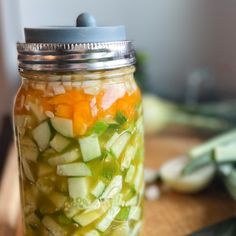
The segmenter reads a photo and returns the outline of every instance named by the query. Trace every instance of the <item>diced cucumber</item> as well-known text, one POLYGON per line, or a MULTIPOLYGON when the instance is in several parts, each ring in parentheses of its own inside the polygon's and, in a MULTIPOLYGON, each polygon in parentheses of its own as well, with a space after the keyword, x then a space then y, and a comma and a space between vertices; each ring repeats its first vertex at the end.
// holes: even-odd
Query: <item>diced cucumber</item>
POLYGON ((104 185, 103 181, 100 180, 92 190, 91 193, 92 195, 98 198, 103 193, 105 189, 105 183, 104 185))
POLYGON ((22 160, 22 164, 24 172, 24 173, 26 177, 29 181, 34 182, 35 180, 35 179, 32 172, 30 167, 26 160, 22 160))
POLYGON ((39 152, 38 149, 37 145, 35 144, 33 140, 28 137, 25 137, 20 140, 20 153, 22 158, 31 161, 36 162, 38 157, 39 152))
POLYGON ((48 118, 47 117, 44 113, 43 108, 43 107, 40 106, 35 104, 35 103, 29 101, 28 104, 29 107, 33 114, 40 123, 42 121, 48 118))
POLYGON ((81 206, 80 202, 76 201, 78 200, 77 198, 75 202, 74 200, 70 201, 72 200, 68 201, 66 201, 65 205, 64 212, 66 216, 66 217, 71 218, 73 217, 81 211, 81 206))
POLYGON ((137 221, 140 220, 142 212, 141 208, 137 206, 133 206, 130 208, 129 217, 128 216, 129 220, 133 220, 137 221))
POLYGON ((140 221, 141 222, 137 222, 134 227, 130 234, 128 235, 131 236, 138 236, 138 235, 140 231, 142 226, 142 222, 140 221))
POLYGON ((65 203, 67 199, 67 197, 62 194, 58 192, 52 192, 52 193, 48 195, 48 197, 52 203, 53 203, 56 208, 56 211, 61 210, 63 208, 64 208, 65 203))
POLYGON ((92 230, 84 234, 84 236, 100 236, 99 232, 96 230, 92 230))
POLYGON ((31 121, 31 116, 27 115, 15 115, 15 119, 14 119, 16 127, 17 127, 17 131, 22 137, 25 134, 26 128, 31 121))
POLYGON ((117 139, 118 139, 119 135, 116 131, 113 135, 108 141, 105 145, 106 150, 110 150, 111 146, 114 144, 117 139))
POLYGON ((54 172, 53 168, 48 165, 48 164, 43 163, 39 163, 37 164, 38 168, 38 177, 41 177, 46 176, 53 173, 54 172))
POLYGON ((65 230, 55 221, 50 217, 49 216, 45 216, 42 221, 43 226, 53 234, 51 235, 58 236, 66 236, 67 234, 65 230))
POLYGON ((128 147, 127 148, 124 155, 123 159, 121 163, 121 169, 122 171, 129 168, 131 164, 131 162, 134 158, 136 153, 136 147, 132 145, 128 147))
POLYGON ((118 215, 116 216, 116 220, 122 221, 126 221, 129 217, 130 211, 130 207, 122 207, 118 215))
POLYGON ((235 163, 236 161, 236 149, 234 145, 230 145, 232 146, 220 146, 214 149, 214 160, 218 163, 235 163))
POLYGON ((133 179, 135 171, 135 169, 134 165, 130 165, 130 166, 126 174, 125 181, 127 183, 131 183, 133 179))
POLYGON ((88 193, 88 182, 87 178, 83 177, 78 177, 80 178, 69 178, 68 180, 69 196, 74 199, 80 198, 85 199, 87 197, 88 193))
POLYGON ((104 192, 103 193, 100 198, 103 199, 108 199, 112 198, 117 194, 121 192, 122 188, 122 176, 120 175, 118 175, 114 177, 106 188, 104 192))
POLYGON ((134 179, 134 183, 135 189, 137 192, 140 190, 141 185, 144 180, 144 174, 143 165, 141 164, 139 165, 138 165, 134 179))
POLYGON ((132 198, 125 202, 125 206, 136 206, 138 204, 139 198, 137 195, 133 197, 132 198))
POLYGON ((87 212, 96 210, 100 208, 101 207, 101 203, 99 199, 97 199, 93 201, 88 207, 85 211, 87 212))
POLYGON ((101 135, 106 131, 109 126, 109 124, 107 122, 103 121, 97 121, 93 127, 92 126, 91 133, 96 133, 97 135, 101 135))
POLYGON ((40 150, 42 151, 46 149, 48 147, 51 136, 51 133, 50 128, 48 124, 48 122, 43 122, 32 131, 32 134, 34 139, 38 145, 40 150))
POLYGON ((81 177, 90 176, 92 175, 91 171, 88 166, 84 163, 77 162, 77 163, 66 164, 62 165, 58 165, 57 168, 57 174, 61 176, 69 176, 73 177, 73 176, 77 177, 81 177))
POLYGON ((101 150, 98 138, 96 135, 92 135, 87 137, 81 138, 80 137, 79 142, 82 154, 83 160, 86 162, 88 162, 101 156, 101 150))
POLYGON ((111 147, 111 151, 113 155, 117 158, 119 158, 121 154, 125 148, 131 136, 132 135, 128 132, 123 132, 125 133, 122 133, 119 137, 113 144, 111 147))
POLYGON ((112 232, 111 236, 129 236, 129 234, 130 230, 128 222, 124 222, 120 224, 112 230, 112 232))
POLYGON ((73 217, 73 220, 79 224, 84 227, 90 224, 101 217, 108 209, 110 207, 109 204, 105 203, 98 209, 93 211, 85 212, 84 212, 73 217))
POLYGON ((97 229, 102 232, 105 232, 111 224, 113 220, 114 220, 116 216, 119 212, 120 211, 120 207, 116 206, 114 207, 113 207, 108 211, 100 222, 96 225, 96 229, 97 229))
POLYGON ((61 135, 57 133, 51 141, 50 144, 51 147, 58 152, 62 152, 70 143, 70 140, 69 140, 61 135))
POLYGON ((48 159, 48 163, 53 166, 64 164, 70 163, 75 161, 79 158, 80 154, 79 156, 79 151, 78 149, 74 149, 72 150, 71 150, 62 154, 52 157, 48 159))
POLYGON ((73 124, 72 120, 58 117, 53 117, 55 118, 51 118, 51 123, 54 129, 61 134, 66 137, 71 137, 75 136, 73 134, 73 124))
POLYGON ((46 177, 42 177, 37 180, 36 185, 38 189, 41 192, 47 195, 51 194, 51 193, 54 189, 54 182, 48 178, 47 179, 47 175, 46 177))

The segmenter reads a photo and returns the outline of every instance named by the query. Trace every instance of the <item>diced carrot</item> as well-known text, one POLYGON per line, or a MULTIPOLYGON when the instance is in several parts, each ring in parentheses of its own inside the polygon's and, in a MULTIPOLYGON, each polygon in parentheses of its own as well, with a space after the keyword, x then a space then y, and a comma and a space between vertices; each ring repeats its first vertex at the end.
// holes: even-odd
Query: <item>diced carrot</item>
POLYGON ((72 118, 73 116, 73 107, 68 105, 58 104, 60 105, 55 106, 55 115, 63 118, 72 118))

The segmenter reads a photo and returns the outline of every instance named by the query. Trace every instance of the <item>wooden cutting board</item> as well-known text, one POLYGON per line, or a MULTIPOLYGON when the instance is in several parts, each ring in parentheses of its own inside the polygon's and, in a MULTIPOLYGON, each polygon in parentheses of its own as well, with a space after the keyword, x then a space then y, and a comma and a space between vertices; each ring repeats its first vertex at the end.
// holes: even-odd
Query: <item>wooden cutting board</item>
MULTIPOLYGON (((161 196, 159 200, 153 201, 145 201, 145 219, 142 236, 183 236, 210 224, 215 223, 232 216, 236 214, 236 203, 230 199, 226 192, 222 190, 222 186, 212 185, 210 188, 196 195, 184 195, 173 192, 165 188, 161 187, 161 196)), ((189 130, 176 128, 170 128, 169 131, 157 136, 147 137, 146 140, 146 158, 145 163, 146 167, 159 168, 161 164, 167 160, 183 154, 190 148, 198 144, 204 140, 206 136, 197 134, 189 130)), ((16 233, 11 235, 22 236, 22 229, 21 220, 18 220, 16 233)), ((12 169, 12 173, 16 171, 15 169, 16 165, 11 163, 12 169)), ((16 154, 12 152, 11 156, 16 162, 16 154)), ((9 176, 5 178, 9 181, 9 176)), ((7 236, 11 236, 8 232, 7 236)), ((6 236, 3 233, 1 236, 6 236)))

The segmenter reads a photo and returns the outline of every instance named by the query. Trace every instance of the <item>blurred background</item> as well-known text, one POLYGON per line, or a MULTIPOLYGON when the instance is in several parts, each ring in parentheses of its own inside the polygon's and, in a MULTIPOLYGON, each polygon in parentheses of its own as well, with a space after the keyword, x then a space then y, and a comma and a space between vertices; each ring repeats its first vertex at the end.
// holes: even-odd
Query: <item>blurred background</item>
POLYGON ((56 26, 67 26, 75 25, 75 20, 79 13, 86 11, 92 13, 97 19, 98 25, 126 25, 128 39, 134 40, 136 47, 138 60, 136 77, 144 93, 150 93, 156 95, 144 103, 154 112, 146 114, 150 119, 151 127, 146 127, 149 133, 155 132, 162 128, 160 124, 163 120, 165 126, 169 121, 168 115, 175 110, 183 112, 187 117, 183 115, 177 123, 184 123, 197 127, 209 129, 210 124, 214 124, 210 127, 213 131, 226 130, 236 125, 236 105, 235 101, 236 95, 236 32, 235 28, 236 14, 236 2, 231 0, 148 0, 144 1, 140 0, 131 1, 121 0, 117 1, 105 0, 99 0, 99 4, 92 0, 39 0, 0 0, 0 144, 0 165, 2 169, 12 135, 11 122, 11 114, 13 99, 20 82, 17 70, 17 63, 16 42, 24 41, 23 31, 24 27, 56 26), (197 122, 190 123, 193 117, 200 116, 197 122), (166 117, 161 118, 156 119, 160 114, 166 117), (157 109, 151 109, 154 105, 157 109))

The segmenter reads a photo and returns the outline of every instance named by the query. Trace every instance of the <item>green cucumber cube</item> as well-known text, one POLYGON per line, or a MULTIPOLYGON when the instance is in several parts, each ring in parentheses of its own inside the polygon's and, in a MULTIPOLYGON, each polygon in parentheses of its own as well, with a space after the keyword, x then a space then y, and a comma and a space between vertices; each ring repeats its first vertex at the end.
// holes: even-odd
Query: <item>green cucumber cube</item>
POLYGON ((61 176, 82 177, 90 176, 92 175, 91 171, 88 166, 85 163, 77 162, 75 163, 60 165, 57 166, 57 174, 61 176))
POLYGON ((59 133, 66 137, 70 137, 72 138, 74 136, 73 131, 73 122, 72 120, 58 117, 53 117, 55 118, 51 118, 51 123, 54 129, 59 133))
POLYGON ((62 194, 58 192, 53 192, 49 194, 48 197, 52 203, 53 203, 56 208, 56 211, 61 210, 63 208, 64 208, 65 203, 67 199, 67 197, 62 194))
POLYGON ((61 135, 57 133, 51 141, 50 144, 51 147, 58 152, 63 152, 61 151, 65 150, 66 146, 67 148, 70 143, 70 140, 69 140, 61 135))
POLYGON ((128 220, 130 211, 130 207, 122 207, 118 215, 116 216, 116 220, 123 221, 124 221, 128 220))
POLYGON ((67 234, 65 230, 55 221, 49 216, 45 216, 42 221, 43 226, 50 232, 53 234, 51 235, 58 236, 66 236, 67 234))
POLYGON ((73 216, 73 220, 79 224, 83 227, 84 227, 92 223, 96 220, 100 218, 108 209, 109 208, 109 204, 105 204, 105 202, 99 209, 92 211, 87 211, 89 212, 84 211, 83 213, 79 214, 74 217, 73 216))
POLYGON ((125 148, 131 136, 132 135, 128 132, 123 132, 125 133, 122 133, 119 137, 113 144, 111 147, 111 151, 114 156, 118 159, 125 148))
POLYGON ((88 162, 101 156, 101 150, 98 138, 96 135, 92 135, 87 137, 81 138, 80 137, 79 142, 83 159, 86 162, 88 162))
POLYGON ((99 232, 96 230, 92 230, 84 234, 84 236, 100 236, 99 232))
POLYGON ((57 156, 52 157, 48 159, 48 163, 53 166, 64 164, 70 163, 76 161, 78 158, 79 160, 80 154, 79 156, 79 151, 78 149, 74 149, 64 153, 57 156))
POLYGON ((100 180, 93 189, 92 188, 91 194, 97 198, 100 196, 101 196, 101 195, 104 191, 106 186, 103 182, 103 181, 100 180))
POLYGON ((51 131, 48 122, 43 122, 32 131, 32 134, 34 139, 38 145, 40 150, 42 151, 46 149, 48 146, 50 141, 51 135, 51 131))
POLYGON ((97 229, 102 232, 104 232, 108 229, 112 222, 115 218, 119 212, 120 211, 120 207, 116 206, 114 207, 113 207, 108 211, 100 222, 96 225, 96 229, 97 229))
POLYGON ((88 192, 88 182, 87 178, 83 177, 78 177, 80 178, 69 178, 68 180, 69 196, 74 199, 80 198, 84 199, 87 198, 88 192))
POLYGON ((114 177, 106 188, 104 192, 103 193, 100 198, 103 199, 108 199, 112 198, 116 195, 121 192, 122 188, 122 176, 120 175, 118 175, 114 177))
POLYGON ((136 147, 135 147, 132 145, 128 147, 127 148, 124 155, 123 159, 121 163, 121 170, 124 171, 124 170, 129 168, 131 164, 131 162, 134 158, 136 153, 136 147))
POLYGON ((106 131, 109 126, 109 124, 107 122, 103 121, 97 121, 93 127, 92 126, 91 133, 96 133, 97 135, 101 135, 106 131))
POLYGON ((135 173, 135 169, 134 165, 130 165, 130 166, 126 174, 125 178, 125 182, 127 183, 131 183, 133 179, 135 173))
POLYGON ((105 145, 106 150, 108 150, 109 151, 112 146, 119 137, 119 135, 116 131, 113 135, 108 141, 105 145))
POLYGON ((22 158, 23 159, 27 159, 25 160, 36 162, 38 157, 39 152, 38 149, 37 145, 35 144, 33 140, 28 137, 25 137, 20 140, 20 154, 22 158))

